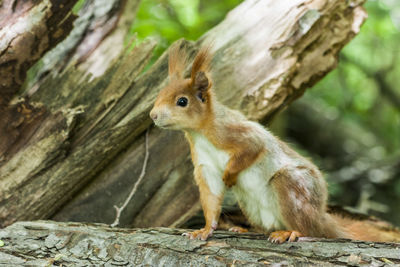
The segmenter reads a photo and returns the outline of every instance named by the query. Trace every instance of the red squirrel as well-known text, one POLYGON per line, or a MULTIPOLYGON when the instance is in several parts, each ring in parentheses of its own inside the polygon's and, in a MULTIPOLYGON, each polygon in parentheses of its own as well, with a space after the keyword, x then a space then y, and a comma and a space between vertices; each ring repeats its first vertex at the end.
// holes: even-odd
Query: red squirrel
POLYGON ((230 187, 236 196, 240 207, 252 226, 269 234, 269 241, 277 243, 295 240, 302 236, 332 238, 349 238, 376 241, 386 241, 390 236, 384 238, 373 233, 368 233, 369 228, 359 229, 359 222, 332 214, 327 214, 327 185, 319 169, 312 163, 290 148, 258 123, 249 120, 239 112, 223 105, 216 99, 210 73, 210 65, 212 57, 209 46, 203 46, 195 57, 192 66, 190 77, 186 78, 184 73, 187 62, 185 52, 176 45, 171 48, 169 59, 169 84, 161 90, 149 115, 158 127, 183 131, 190 145, 192 159, 194 166, 194 176, 200 192, 200 199, 206 223, 205 228, 184 234, 191 239, 197 238, 205 240, 212 235, 217 226, 225 190, 230 187))

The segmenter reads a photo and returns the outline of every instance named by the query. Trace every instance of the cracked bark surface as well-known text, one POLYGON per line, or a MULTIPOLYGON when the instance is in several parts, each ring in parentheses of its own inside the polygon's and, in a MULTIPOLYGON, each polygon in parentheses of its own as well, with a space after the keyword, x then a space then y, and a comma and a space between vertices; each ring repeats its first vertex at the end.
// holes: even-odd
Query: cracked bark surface
POLYGON ((206 241, 190 240, 180 235, 185 231, 181 229, 163 228, 133 229, 111 228, 101 224, 61 223, 49 221, 37 221, 33 222, 18 222, 0 231, 0 239, 4 241, 4 246, 0 247, 0 264, 8 266, 24 265, 35 266, 100 266, 195 266, 263 266, 268 265, 279 266, 388 266, 400 263, 400 244, 388 243, 377 243, 343 240, 331 240, 302 238, 297 242, 278 245, 267 242, 265 235, 253 233, 238 234, 221 231, 216 231, 213 237, 206 241))
MULTIPOLYGON (((114 15, 106 16, 111 23, 98 23, 101 38, 96 34, 91 35, 98 44, 87 50, 77 49, 83 40, 88 41, 90 34, 78 33, 82 37, 69 40, 54 49, 66 50, 67 59, 62 61, 62 65, 43 72, 39 80, 24 92, 15 93, 14 98, 23 97, 16 111, 27 121, 32 121, 34 127, 24 130, 18 122, 10 125, 11 129, 19 131, 21 143, 8 147, 0 157, 0 226, 6 226, 18 220, 30 220, 48 218, 66 221, 82 221, 111 223, 116 215, 113 206, 122 203, 139 175, 144 155, 144 131, 152 125, 148 115, 158 91, 167 83, 167 51, 147 71, 143 72, 152 55, 155 44, 150 41, 141 43, 132 50, 125 49, 121 42, 139 1, 133 0, 116 2, 109 10, 114 15), (120 17, 116 24, 112 24, 114 16, 120 17), (76 51, 87 51, 87 55, 76 51)), ((268 1, 247 0, 230 12, 225 19, 196 42, 180 41, 186 43, 190 55, 194 54, 203 43, 213 42, 215 53, 212 73, 217 96, 224 103, 231 107, 242 110, 250 119, 265 121, 303 94, 306 90, 336 66, 339 50, 356 35, 366 16, 362 6, 363 1, 296 0, 268 1)), ((179 226, 199 210, 197 189, 192 178, 192 165, 189 158, 189 150, 180 133, 151 129, 149 138, 150 152, 148 171, 136 194, 121 217, 121 226, 179 226)), ((94 7, 102 1, 87 1, 94 7)), ((83 20, 84 28, 89 29, 88 22, 83 20)))
POLYGON ((24 82, 27 70, 46 52, 66 37, 72 28, 72 23, 76 17, 70 11, 76 1, 53 1, 49 0, 43 1, 25 1, 5 0, 1 2, 0 9, 0 91, 1 95, 0 102, 0 108, 4 108, 19 89, 24 82))
POLYGON ((71 10, 76 1, 53 1, 49 0, 37 1, 25 1, 5 0, 0 3, 0 115, 0 165, 9 159, 6 154, 12 155, 32 139, 35 143, 38 130, 41 123, 46 127, 49 121, 58 121, 49 124, 59 124, 57 115, 52 116, 40 103, 33 104, 23 99, 16 97, 25 80, 28 69, 48 51, 65 38, 72 29, 72 24, 76 17, 71 10))

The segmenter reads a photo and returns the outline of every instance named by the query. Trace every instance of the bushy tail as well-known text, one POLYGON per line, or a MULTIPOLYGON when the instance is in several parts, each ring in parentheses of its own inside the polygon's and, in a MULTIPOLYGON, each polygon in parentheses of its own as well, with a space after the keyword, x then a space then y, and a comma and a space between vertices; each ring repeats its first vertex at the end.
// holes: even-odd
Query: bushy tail
POLYGON ((346 210, 337 207, 333 207, 329 212, 333 218, 341 228, 345 231, 347 236, 352 239, 359 240, 379 242, 400 242, 400 230, 389 223, 378 219, 372 216, 350 212, 346 210))

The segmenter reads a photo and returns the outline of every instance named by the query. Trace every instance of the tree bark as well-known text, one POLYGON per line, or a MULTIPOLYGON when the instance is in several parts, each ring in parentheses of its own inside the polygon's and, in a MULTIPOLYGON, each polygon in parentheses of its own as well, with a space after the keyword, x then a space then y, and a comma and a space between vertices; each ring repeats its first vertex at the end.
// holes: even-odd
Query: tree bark
POLYGON ((0 3, 0 115, 0 166, 32 139, 35 140, 35 133, 42 121, 48 122, 51 116, 42 105, 38 104, 33 105, 23 99, 13 99, 21 88, 25 80, 28 69, 41 58, 44 53, 53 47, 67 36, 72 28, 72 23, 76 17, 70 11, 76 1, 53 1, 49 0, 43 1, 19 1, 5 0, 0 3))
POLYGON ((184 230, 168 228, 132 229, 112 229, 107 226, 99 224, 57 223, 49 221, 38 221, 36 222, 18 222, 0 231, 0 239, 5 243, 0 248, 0 264, 12 266, 22 265, 27 266, 162 266, 263 266, 267 265, 282 266, 380 266, 400 264, 400 244, 388 243, 377 243, 332 239, 328 240, 320 239, 300 238, 299 242, 286 243, 279 245, 268 242, 265 235, 253 233, 238 234, 221 231, 216 231, 214 236, 207 241, 191 240, 181 236, 184 230))
POLYGON ((0 106, 3 110, 8 103, 20 88, 24 81, 27 70, 46 52, 66 37, 72 28, 72 23, 76 17, 70 12, 72 7, 76 1, 25 1, 5 0, 0 3, 0 35, 1 39, 0 46, 0 91, 1 95, 0 102, 0 106))
MULTIPOLYGON (((158 91, 167 83, 167 52, 147 71, 142 73, 151 58, 154 45, 151 41, 143 42, 130 51, 121 46, 113 46, 124 34, 111 34, 112 28, 119 29, 125 15, 120 8, 119 26, 111 26, 107 23, 102 24, 109 32, 100 31, 102 38, 93 37, 97 44, 82 55, 78 54, 79 49, 70 49, 75 56, 68 55, 68 63, 44 73, 39 80, 22 95, 30 99, 29 105, 45 107, 43 112, 49 115, 34 122, 35 128, 24 136, 24 143, 3 154, 3 160, 0 164, 0 224, 4 226, 18 220, 28 220, 51 217, 58 220, 88 221, 111 223, 115 216, 114 205, 118 205, 124 201, 140 172, 144 154, 144 131, 152 125, 148 115, 158 91), (97 64, 96 51, 108 51, 113 48, 112 55, 104 57, 101 65, 97 64)), ((179 41, 185 43, 190 56, 203 44, 213 42, 215 55, 212 65, 212 72, 214 88, 219 99, 232 108, 240 109, 250 118, 256 120, 267 120, 294 100, 302 95, 304 91, 336 66, 338 52, 357 33, 366 16, 360 1, 297 0, 273 1, 247 0, 229 13, 226 19, 195 42, 179 41)), ((150 159, 145 179, 121 218, 121 225, 150 226, 178 226, 199 210, 197 189, 191 178, 192 169, 188 149, 180 133, 150 129, 150 159)), ((131 0, 126 5, 135 9, 138 1, 131 0)))

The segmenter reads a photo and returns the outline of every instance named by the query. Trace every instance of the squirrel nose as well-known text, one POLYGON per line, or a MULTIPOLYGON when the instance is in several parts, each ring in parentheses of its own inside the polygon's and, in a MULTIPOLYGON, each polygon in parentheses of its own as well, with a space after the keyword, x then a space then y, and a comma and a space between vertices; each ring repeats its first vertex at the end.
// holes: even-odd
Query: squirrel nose
POLYGON ((151 111, 150 113, 150 117, 151 117, 153 121, 157 120, 157 116, 158 117, 156 113, 157 112, 151 111))

